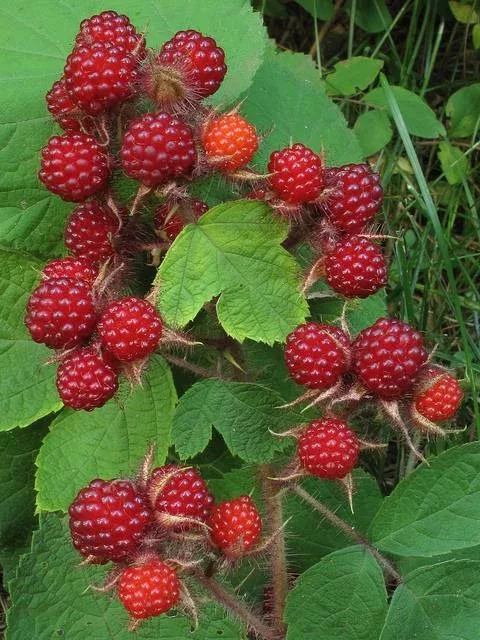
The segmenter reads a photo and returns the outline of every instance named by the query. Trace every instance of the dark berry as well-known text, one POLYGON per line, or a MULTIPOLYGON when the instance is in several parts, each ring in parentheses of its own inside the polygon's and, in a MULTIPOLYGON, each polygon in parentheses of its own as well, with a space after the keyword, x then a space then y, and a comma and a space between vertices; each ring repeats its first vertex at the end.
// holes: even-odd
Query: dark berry
POLYGON ((262 528, 262 519, 255 505, 249 496, 243 495, 235 499, 222 502, 212 507, 207 523, 211 530, 210 534, 213 544, 222 550, 225 554, 234 556, 241 555, 252 548, 259 538, 262 528))
POLYGON ((42 270, 42 280, 48 280, 58 278, 70 278, 76 280, 82 280, 92 285, 98 274, 98 269, 87 258, 68 257, 70 256, 49 261, 42 270))
POLYGON ((255 127, 235 112, 221 116, 211 121, 204 132, 203 143, 206 157, 214 166, 226 172, 233 172, 243 167, 249 163, 258 149, 258 142, 255 127))
POLYGON ((268 165, 268 173, 272 174, 268 179, 271 188, 280 199, 288 204, 296 205, 317 200, 323 185, 323 163, 321 158, 310 149, 298 143, 279 151, 275 151, 271 154, 268 165))
POLYGON ((159 615, 168 611, 177 603, 180 597, 180 582, 175 571, 157 558, 140 564, 135 564, 127 568, 122 572, 118 585, 118 597, 129 614, 136 619, 143 619, 159 615))
MULTIPOLYGON (((169 240, 174 240, 184 228, 185 224, 181 216, 177 215, 175 212, 182 207, 181 203, 177 205, 171 205, 166 203, 157 208, 154 215, 154 223, 155 229, 160 235, 164 234, 169 240)), ((200 200, 192 200, 187 203, 191 208, 195 219, 199 219, 209 208, 207 204, 200 200)))
POLYGON ((106 205, 101 205, 93 200, 80 205, 71 213, 64 234, 65 244, 74 256, 86 258, 95 263, 103 262, 115 253, 114 242, 122 224, 106 205))

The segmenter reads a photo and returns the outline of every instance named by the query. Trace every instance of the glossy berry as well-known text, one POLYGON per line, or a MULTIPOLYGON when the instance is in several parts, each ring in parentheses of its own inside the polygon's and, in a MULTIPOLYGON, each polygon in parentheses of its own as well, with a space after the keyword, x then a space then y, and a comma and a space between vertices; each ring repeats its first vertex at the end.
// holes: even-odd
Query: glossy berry
POLYGON ((73 211, 69 218, 64 234, 65 244, 72 254, 78 257, 86 258, 95 263, 103 262, 115 253, 115 238, 120 228, 120 222, 106 205, 101 205, 93 200, 80 205, 73 211))
POLYGON ((382 399, 391 400, 398 398, 410 390, 421 366, 426 362, 428 355, 425 349, 423 338, 420 333, 404 322, 388 318, 380 318, 370 327, 360 332, 353 345, 354 370, 360 381, 368 391, 382 399))
POLYGON ((326 198, 322 206, 332 224, 342 232, 355 233, 362 231, 367 224, 372 220, 379 211, 383 201, 383 192, 380 182, 380 176, 371 170, 367 164, 350 164, 337 168, 330 168, 325 171, 325 180, 326 198))
POLYGON ((129 176, 138 180, 147 186, 152 187, 159 185, 173 178, 189 174, 196 160, 196 152, 192 130, 184 121, 165 112, 160 112, 156 114, 147 114, 136 119, 131 122, 124 136, 120 153, 123 169, 129 176))
POLYGON ((102 148, 93 137, 83 133, 66 133, 60 136, 51 137, 41 153, 41 166, 39 174, 39 178, 48 189, 65 200, 75 202, 80 202, 104 189, 109 176, 109 161, 102 148))
POLYGON ((175 571, 157 558, 140 564, 135 564, 127 568, 122 573, 118 585, 118 596, 123 605, 132 617, 136 619, 143 619, 159 615, 168 611, 177 603, 180 597, 180 582, 175 571))
POLYGON ((96 313, 93 302, 91 287, 84 281, 67 278, 54 278, 42 282, 33 292, 28 300, 25 323, 34 341, 45 344, 53 349, 68 348, 75 346, 92 333, 95 327, 96 319, 96 313))
POLYGON ((338 328, 330 325, 309 322, 298 326, 293 332, 288 335, 284 352, 286 364, 290 375, 294 381, 311 389, 327 389, 336 384, 342 375, 346 373, 349 367, 349 357, 350 343, 348 338, 344 332, 338 328))
POLYGON ((341 479, 351 472, 357 462, 359 454, 359 442, 355 432, 350 429, 347 424, 336 418, 325 418, 310 423, 300 436, 297 445, 297 451, 301 466, 308 473, 321 478, 330 479, 341 479))
POLYGON ((139 58, 143 58, 145 54, 145 39, 137 32, 127 16, 118 14, 117 12, 109 10, 81 21, 80 30, 76 38, 76 45, 90 45, 94 43, 110 43, 122 48, 139 58))
MULTIPOLYGON (((154 224, 156 232, 160 235, 165 235, 168 239, 173 241, 179 234, 185 226, 183 219, 174 212, 183 205, 173 206, 167 203, 157 208, 154 215, 154 224)), ((192 200, 188 203, 191 208, 195 219, 199 219, 209 208, 207 204, 200 200, 192 200)))
POLYGON ((255 127, 248 122, 237 113, 231 113, 212 120, 207 126, 203 136, 203 144, 207 160, 212 162, 214 166, 226 172, 233 172, 248 164, 258 149, 258 142, 255 127))
POLYGON ((67 132, 81 132, 80 114, 77 106, 74 102, 66 89, 64 76, 59 80, 54 82, 51 88, 46 95, 46 99, 48 110, 59 125, 67 132))
MULTIPOLYGON (((214 498, 209 492, 206 484, 199 472, 192 468, 183 469, 177 465, 169 464, 154 470, 151 475, 149 490, 153 508, 156 515, 161 515, 159 520, 162 524, 169 525, 168 515, 198 520, 204 523, 208 516, 214 498), (165 483, 166 475, 169 477, 165 483), (163 515, 168 516, 163 519, 163 515)), ((172 526, 176 531, 188 530, 195 526, 193 522, 175 523, 172 519, 172 526)))
POLYGON ((114 479, 107 481, 95 479, 86 487, 81 489, 69 509, 69 524, 73 544, 83 557, 91 556, 98 561, 121 561, 127 559, 137 548, 141 542, 144 531, 151 518, 151 513, 143 499, 131 482, 114 479))
POLYGON ((74 351, 63 360, 57 371, 56 384, 59 395, 64 405, 77 410, 84 410, 89 411, 102 406, 114 395, 118 388, 118 377, 114 369, 104 358, 99 350, 94 347, 85 347, 74 351))
POLYGON ((70 278, 76 280, 82 280, 92 285, 98 274, 98 269, 88 259, 72 257, 66 257, 53 260, 47 263, 43 269, 41 274, 43 280, 48 280, 56 278, 70 278))
POLYGON ((299 143, 279 151, 275 151, 271 154, 268 165, 268 173, 273 174, 268 179, 271 188, 280 199, 289 204, 295 205, 316 200, 320 194, 323 184, 323 163, 321 158, 310 149, 299 143))
POLYGON ((113 301, 105 310, 97 327, 100 338, 104 346, 119 360, 128 362, 142 359, 155 350, 162 334, 163 325, 159 315, 154 307, 146 300, 133 297, 126 297, 113 301))
POLYGON ((364 298, 374 293, 385 286, 387 282, 387 267, 382 253, 379 247, 366 238, 358 236, 349 236, 337 243, 332 252, 325 257, 326 280, 329 286, 337 293, 349 298, 354 297, 364 298))
POLYGON ((211 530, 210 533, 213 544, 219 548, 227 555, 241 555, 252 548, 259 538, 262 528, 262 519, 255 505, 249 496, 243 495, 235 499, 224 501, 212 507, 207 523, 211 530))
POLYGON ((440 422, 451 419, 455 414, 462 401, 463 394, 458 382, 454 377, 440 369, 430 367, 421 385, 414 395, 414 404, 417 412, 424 417, 433 422, 440 422))

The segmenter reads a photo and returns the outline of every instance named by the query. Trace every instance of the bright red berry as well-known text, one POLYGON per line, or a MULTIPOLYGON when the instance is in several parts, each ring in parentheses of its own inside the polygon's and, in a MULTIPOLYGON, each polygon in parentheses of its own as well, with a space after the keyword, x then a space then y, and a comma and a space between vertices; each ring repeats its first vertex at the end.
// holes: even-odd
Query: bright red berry
POLYGON ((156 114, 146 114, 132 121, 129 126, 124 136, 120 153, 123 169, 129 176, 138 180, 147 186, 152 187, 159 185, 173 178, 188 174, 192 169, 197 157, 192 129, 183 120, 165 112, 160 112, 156 114))
POLYGON ((360 381, 369 392, 383 399, 390 400, 398 398, 410 390, 421 366, 426 362, 428 355, 425 349, 423 338, 420 333, 404 322, 388 318, 380 318, 370 327, 360 332, 353 345, 354 370, 360 381))
POLYGON ((122 48, 139 58, 145 57, 145 40, 143 36, 137 32, 126 15, 120 15, 116 12, 110 10, 91 17, 82 21, 80 25, 80 30, 76 38, 76 45, 90 45, 94 43, 110 43, 122 48))
POLYGON ((93 302, 91 286, 84 281, 67 278, 57 278, 44 281, 34 290, 28 301, 25 323, 34 341, 45 344, 52 348, 69 348, 75 346, 92 333, 95 327, 97 317, 93 302))
POLYGON ((429 367, 417 388, 414 395, 414 403, 416 411, 424 417, 433 422, 440 422, 451 419, 455 414, 462 401, 463 393, 458 382, 454 377, 442 370, 434 367, 429 367))
POLYGON ((358 236, 349 236, 336 244, 332 252, 325 257, 326 280, 329 286, 337 293, 349 298, 354 297, 364 298, 373 294, 387 284, 387 266, 381 250, 376 245, 366 238, 358 236))
POLYGON ((253 547, 261 534, 262 526, 262 519, 255 505, 249 496, 243 495, 235 499, 222 502, 212 507, 207 523, 211 530, 210 534, 213 544, 221 549, 227 555, 241 555, 253 547))
POLYGON ((354 431, 350 429, 346 423, 336 418, 326 418, 310 423, 308 427, 304 430, 298 440, 297 451, 301 465, 308 473, 321 478, 330 479, 341 479, 351 472, 357 462, 360 448, 358 439, 354 431))
POLYGON ((380 176, 371 170, 367 164, 350 164, 337 168, 330 168, 325 171, 325 189, 326 199, 322 206, 331 223, 341 231, 351 233, 359 233, 372 220, 379 211, 383 201, 383 192, 380 182, 380 176))
POLYGON ((94 347, 86 347, 75 350, 64 359, 57 370, 56 385, 60 398, 65 405, 77 410, 84 410, 89 411, 102 406, 114 395, 118 388, 118 377, 116 371, 104 358, 99 350, 94 347))
POLYGON ((54 136, 50 138, 46 146, 42 149, 41 166, 39 178, 48 189, 66 201, 80 202, 104 189, 109 176, 109 161, 102 148, 92 137, 83 133, 66 133, 60 136, 54 136))
POLYGON ((289 204, 295 205, 316 200, 320 194, 323 184, 323 160, 310 149, 298 143, 279 151, 275 151, 271 154, 268 165, 268 173, 272 174, 268 179, 271 188, 280 199, 289 204))
POLYGON ((74 256, 86 258, 95 263, 103 262, 115 253, 115 239, 119 232, 121 223, 106 205, 101 205, 93 200, 79 205, 70 215, 64 234, 65 244, 74 256))
POLYGON ((67 90, 65 84, 65 78, 63 77, 59 80, 54 82, 51 88, 46 95, 47 108, 54 118, 63 129, 68 132, 81 132, 80 114, 77 106, 72 99, 67 90))
POLYGON ((207 159, 220 169, 226 172, 233 172, 248 164, 258 149, 258 141, 255 127, 237 113, 229 113, 213 120, 207 126, 203 136, 203 144, 207 159))
POLYGON ((133 297, 126 297, 114 301, 107 307, 100 320, 97 327, 100 338, 104 346, 119 360, 129 362, 144 358, 155 350, 161 337, 163 327, 161 319, 156 310, 147 300, 133 297))
POLYGON ((91 556, 99 562, 125 560, 135 551, 141 542, 144 531, 151 519, 151 512, 143 499, 131 482, 115 479, 107 481, 95 479, 86 487, 82 488, 69 508, 69 523, 73 545, 85 558, 91 556))
POLYGON ((341 376, 347 372, 349 364, 350 341, 344 332, 340 329, 331 325, 321 324, 314 322, 310 322, 299 326, 287 336, 285 351, 285 361, 291 377, 294 381, 311 389, 328 389, 337 383, 341 376))
MULTIPOLYGON (((185 224, 181 216, 174 213, 182 206, 181 204, 172 206, 167 202, 156 209, 154 216, 154 223, 155 229, 160 235, 164 234, 169 240, 174 240, 184 228, 185 224)), ((188 203, 192 210, 195 219, 199 219, 209 209, 208 204, 200 200, 191 200, 188 203)))
POLYGON ((138 619, 143 619, 159 615, 168 611, 177 603, 180 597, 180 582, 175 571, 162 561, 155 559, 139 564, 135 564, 127 568, 122 572, 118 585, 118 596, 123 605, 132 617, 138 619))
POLYGON ((87 258, 67 257, 56 259, 51 261, 46 264, 42 271, 42 280, 49 280, 55 278, 70 278, 76 280, 82 280, 92 285, 98 274, 98 270, 87 258))

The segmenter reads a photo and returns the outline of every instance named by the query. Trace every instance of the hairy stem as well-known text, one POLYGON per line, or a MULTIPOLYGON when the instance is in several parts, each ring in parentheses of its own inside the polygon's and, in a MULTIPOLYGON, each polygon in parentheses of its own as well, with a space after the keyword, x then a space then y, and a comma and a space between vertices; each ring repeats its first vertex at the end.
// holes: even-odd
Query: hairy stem
POLYGON ((209 370, 190 362, 183 358, 180 358, 170 354, 166 353, 161 353, 162 357, 169 362, 174 365, 189 371, 201 377, 207 378, 211 378, 218 377, 217 372, 213 370, 209 370))

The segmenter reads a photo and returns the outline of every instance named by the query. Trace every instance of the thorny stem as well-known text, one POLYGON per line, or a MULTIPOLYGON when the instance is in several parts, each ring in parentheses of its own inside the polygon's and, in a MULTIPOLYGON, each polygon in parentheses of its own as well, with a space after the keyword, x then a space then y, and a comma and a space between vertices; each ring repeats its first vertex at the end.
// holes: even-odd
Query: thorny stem
POLYGON ((180 358, 166 353, 162 353, 162 357, 169 362, 174 365, 189 371, 201 377, 208 378, 214 378, 218 377, 217 371, 206 369, 198 365, 192 363, 183 358, 180 358))
POLYGON ((321 514, 348 537, 368 550, 396 583, 400 584, 403 580, 402 576, 397 572, 393 565, 389 560, 379 553, 377 549, 367 540, 359 534, 347 523, 337 516, 337 515, 302 488, 298 486, 292 486, 291 490, 307 503, 315 510, 321 514))

